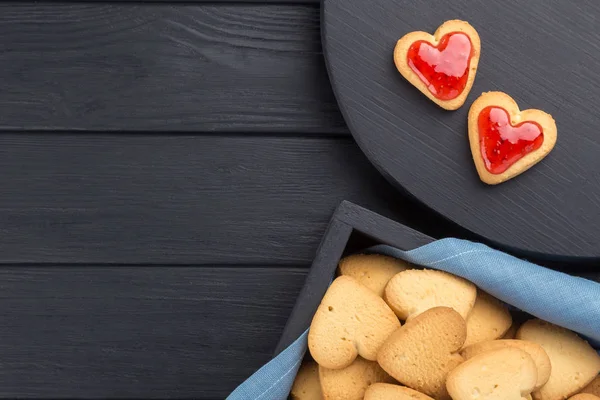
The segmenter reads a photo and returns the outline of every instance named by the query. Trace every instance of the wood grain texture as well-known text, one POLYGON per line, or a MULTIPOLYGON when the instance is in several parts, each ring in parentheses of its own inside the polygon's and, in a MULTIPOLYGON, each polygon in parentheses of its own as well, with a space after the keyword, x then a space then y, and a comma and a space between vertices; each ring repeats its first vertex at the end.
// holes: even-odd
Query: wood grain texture
POLYGON ((349 200, 436 234, 442 234, 448 226, 396 192, 371 166, 350 138, 279 138, 256 136, 152 135, 130 134, 109 135, 97 134, 41 134, 5 133, 0 136, 0 208, 0 263, 235 264, 287 264, 310 263, 334 209, 343 200, 349 200))
POLYGON ((1 267, 2 297, 0 304, 0 398, 177 398, 222 399, 242 381, 269 360, 305 278, 307 268, 288 268, 266 269, 261 268, 111 267, 41 267, 1 267))
POLYGON ((288 132, 347 134, 347 130, 339 112, 329 84, 321 53, 318 5, 252 5, 105 3, 10 3, 0 2, 0 129, 136 131, 164 130, 175 131, 288 132))
POLYGON ((561 259, 599 259, 600 215, 599 134, 600 75, 596 73, 600 65, 600 32, 596 23, 600 17, 600 3, 593 0, 559 1, 547 0, 489 2, 480 0, 435 0, 424 2, 389 0, 326 0, 324 4, 324 32, 326 56, 334 89, 347 123, 362 149, 384 175, 436 211, 504 249, 528 256, 537 255, 561 259), (467 112, 472 101, 484 91, 501 90, 515 98, 521 109, 539 108, 553 115, 558 124, 558 143, 549 156, 526 173, 500 185, 491 187, 482 183, 477 176, 467 138, 467 112), (482 43, 482 54, 476 80, 466 105, 456 112, 447 112, 439 108, 403 79, 394 66, 392 55, 396 41, 406 33, 416 30, 434 31, 441 23, 450 18, 466 19, 478 30, 482 43))
POLYGON ((309 328, 316 310, 335 275, 335 271, 353 233, 353 227, 341 221, 336 217, 339 211, 338 207, 324 234, 304 284, 276 347, 274 355, 278 355, 292 344, 309 328))

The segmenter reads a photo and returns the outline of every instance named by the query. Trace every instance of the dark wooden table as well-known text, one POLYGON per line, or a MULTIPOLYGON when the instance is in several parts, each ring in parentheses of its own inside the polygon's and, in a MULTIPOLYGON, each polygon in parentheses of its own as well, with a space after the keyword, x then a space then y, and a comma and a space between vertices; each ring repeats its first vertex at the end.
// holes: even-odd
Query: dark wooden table
POLYGON ((373 168, 355 145, 339 112, 326 73, 320 44, 319 3, 281 0, 277 3, 185 2, 0 2, 0 263, 0 397, 57 397, 222 398, 271 356, 333 210, 344 198, 436 236, 462 233, 394 189, 373 168))

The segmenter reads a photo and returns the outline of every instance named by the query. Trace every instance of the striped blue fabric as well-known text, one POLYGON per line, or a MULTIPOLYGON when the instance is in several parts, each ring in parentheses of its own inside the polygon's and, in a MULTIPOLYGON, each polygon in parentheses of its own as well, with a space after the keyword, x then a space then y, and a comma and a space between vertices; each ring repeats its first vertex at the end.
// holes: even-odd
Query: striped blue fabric
MULTIPOLYGON (((458 239, 442 239, 410 251, 404 251, 387 246, 375 246, 368 251, 389 255, 429 268, 442 270, 463 277, 501 300, 534 316, 575 331, 587 338, 596 348, 600 348, 600 284, 592 281, 551 270, 519 259, 481 244, 458 239)), ((227 399, 234 400, 286 399, 288 395, 307 347, 307 331, 293 343, 293 344, 241 384, 227 399)))

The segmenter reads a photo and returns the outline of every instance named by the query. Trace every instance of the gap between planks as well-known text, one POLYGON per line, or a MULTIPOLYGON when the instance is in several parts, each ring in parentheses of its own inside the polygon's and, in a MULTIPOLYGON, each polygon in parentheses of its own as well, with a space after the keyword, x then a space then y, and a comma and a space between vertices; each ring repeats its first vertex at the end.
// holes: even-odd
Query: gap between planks
POLYGON ((47 134, 0 133, 0 185, 6 189, 0 192, 0 226, 3 234, 0 243, 0 263, 49 264, 251 264, 307 265, 311 263, 335 208, 345 199, 429 233, 437 237, 449 225, 392 188, 367 160, 351 138, 306 138, 284 137, 171 135, 167 134, 130 135, 76 134, 47 134))
POLYGON ((284 268, 225 269, 219 268, 68 268, 55 269, 25 268, 0 268, 2 287, 0 342, 0 397, 14 398, 35 397, 70 398, 223 398, 249 375, 269 360, 305 279, 307 270, 284 268))

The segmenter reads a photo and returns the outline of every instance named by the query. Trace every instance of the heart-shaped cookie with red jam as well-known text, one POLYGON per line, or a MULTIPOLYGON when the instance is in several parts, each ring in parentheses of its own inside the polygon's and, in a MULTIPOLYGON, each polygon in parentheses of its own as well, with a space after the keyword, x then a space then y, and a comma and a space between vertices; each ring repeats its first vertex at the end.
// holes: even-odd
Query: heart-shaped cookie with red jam
POLYGON ((474 162, 480 178, 483 182, 492 185, 498 184, 508 180, 524 172, 543 159, 554 148, 557 138, 557 126, 551 115, 540 110, 531 109, 520 111, 516 102, 508 95, 502 92, 485 92, 472 105, 469 112, 468 121, 469 139, 474 162))
POLYGON ((463 105, 474 82, 481 51, 481 43, 478 33, 469 23, 459 20, 450 20, 442 24, 433 35, 426 32, 418 31, 411 32, 402 37, 396 44, 394 52, 394 61, 399 72, 413 85, 417 88, 431 100, 446 110, 456 110, 463 105))

